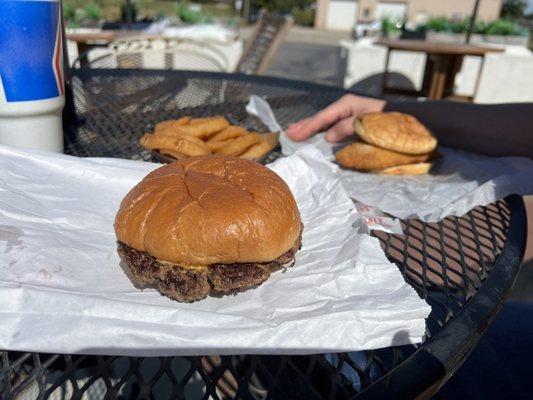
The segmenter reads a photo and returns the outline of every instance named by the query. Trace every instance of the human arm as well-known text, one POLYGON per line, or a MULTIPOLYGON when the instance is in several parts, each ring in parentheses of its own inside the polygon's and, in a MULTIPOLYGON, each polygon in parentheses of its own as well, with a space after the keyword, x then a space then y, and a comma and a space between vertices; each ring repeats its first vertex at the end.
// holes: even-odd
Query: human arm
POLYGON ((436 136, 440 144, 494 156, 523 156, 533 158, 533 103, 484 105, 442 101, 421 101, 391 102, 352 95, 347 95, 313 116, 290 126, 285 133, 294 140, 304 140, 318 132, 328 129, 326 138, 334 143, 354 134, 352 118, 374 111, 398 111, 413 115, 428 127, 436 136))
POLYGON ((493 156, 523 156, 533 158, 533 103, 499 104, 484 105, 446 101, 410 101, 406 102, 389 102, 385 104, 384 111, 397 111, 413 115, 432 131, 441 145, 462 149, 493 156))

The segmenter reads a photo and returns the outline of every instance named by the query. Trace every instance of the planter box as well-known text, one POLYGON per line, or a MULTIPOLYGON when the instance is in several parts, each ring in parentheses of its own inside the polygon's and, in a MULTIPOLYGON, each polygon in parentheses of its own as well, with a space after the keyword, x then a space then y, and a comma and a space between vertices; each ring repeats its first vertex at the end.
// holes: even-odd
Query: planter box
POLYGON ((88 19, 84 19, 79 22, 80 29, 81 28, 100 29, 102 29, 101 28, 105 21, 103 19, 99 20, 88 19))
MULTIPOLYGON (((473 34, 470 39, 470 43, 476 44, 490 44, 511 45, 528 46, 529 38, 528 36, 515 36, 493 35, 487 35, 473 34)), ((452 43, 464 43, 466 38, 466 34, 460 34, 437 32, 427 31, 427 40, 430 41, 452 43)))

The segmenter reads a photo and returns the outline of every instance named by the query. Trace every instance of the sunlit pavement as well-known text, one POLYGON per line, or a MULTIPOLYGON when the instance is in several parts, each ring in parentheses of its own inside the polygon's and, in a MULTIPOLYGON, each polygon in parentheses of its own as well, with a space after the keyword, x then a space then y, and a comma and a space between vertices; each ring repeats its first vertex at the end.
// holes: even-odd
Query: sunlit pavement
POLYGON ((343 74, 339 76, 340 61, 339 54, 340 49, 338 46, 319 44, 285 42, 280 48, 275 59, 266 72, 266 75, 302 80, 311 81, 317 83, 336 86, 342 86, 343 80, 343 74))

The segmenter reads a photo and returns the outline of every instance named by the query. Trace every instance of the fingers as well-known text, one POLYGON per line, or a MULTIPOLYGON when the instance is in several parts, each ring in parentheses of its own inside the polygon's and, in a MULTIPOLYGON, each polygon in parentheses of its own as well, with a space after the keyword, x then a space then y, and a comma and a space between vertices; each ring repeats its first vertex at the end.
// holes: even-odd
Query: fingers
POLYGON ((304 127, 311 118, 306 118, 289 125, 288 127, 285 131, 286 135, 293 140, 297 141, 301 141, 307 139, 308 135, 307 138, 303 133, 302 127, 304 127))
POLYGON ((345 138, 354 134, 354 130, 353 123, 354 117, 350 117, 343 119, 338 122, 329 129, 326 135, 326 140, 329 142, 338 142, 344 140, 345 138))
POLYGON ((351 116, 355 105, 353 103, 356 96, 350 95, 346 95, 341 98, 313 116, 300 121, 288 127, 285 132, 292 140, 301 141, 305 140, 314 134, 321 131, 340 120, 351 116))
MULTIPOLYGON (((312 117, 301 120, 289 126, 285 132, 290 139, 297 141, 302 141, 332 125, 347 118, 362 115, 366 113, 382 111, 385 105, 385 101, 377 99, 368 98, 351 94, 347 94, 329 106, 312 117)), ((348 122, 344 122, 334 129, 332 128, 331 132, 327 138, 330 141, 338 141, 353 133, 352 128, 348 126, 348 122)))

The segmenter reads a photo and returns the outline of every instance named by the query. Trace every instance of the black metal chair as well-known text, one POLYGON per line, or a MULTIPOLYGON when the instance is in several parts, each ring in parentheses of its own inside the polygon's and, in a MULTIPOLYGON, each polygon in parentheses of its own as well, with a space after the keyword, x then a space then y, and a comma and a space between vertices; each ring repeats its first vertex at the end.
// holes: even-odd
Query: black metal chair
MULTIPOLYGON (((117 40, 101 50, 101 54, 91 57, 95 49, 89 50, 78 57, 73 64, 73 68, 87 67, 92 68, 179 69, 186 70, 215 71, 223 72, 228 71, 228 61, 223 52, 206 42, 189 40, 173 39, 162 37, 149 38, 143 36, 117 40)), ((238 62, 234 72, 248 74, 260 74, 264 73, 274 58, 293 23, 293 17, 266 13, 262 13, 246 46, 238 62)))
POLYGON ((222 51, 206 42, 180 39, 172 39, 161 37, 141 37, 124 38, 113 42, 108 46, 97 51, 93 49, 79 56, 73 64, 73 68, 80 68, 83 62, 83 67, 94 68, 148 69, 199 70, 225 72, 228 68, 228 60, 222 51))

